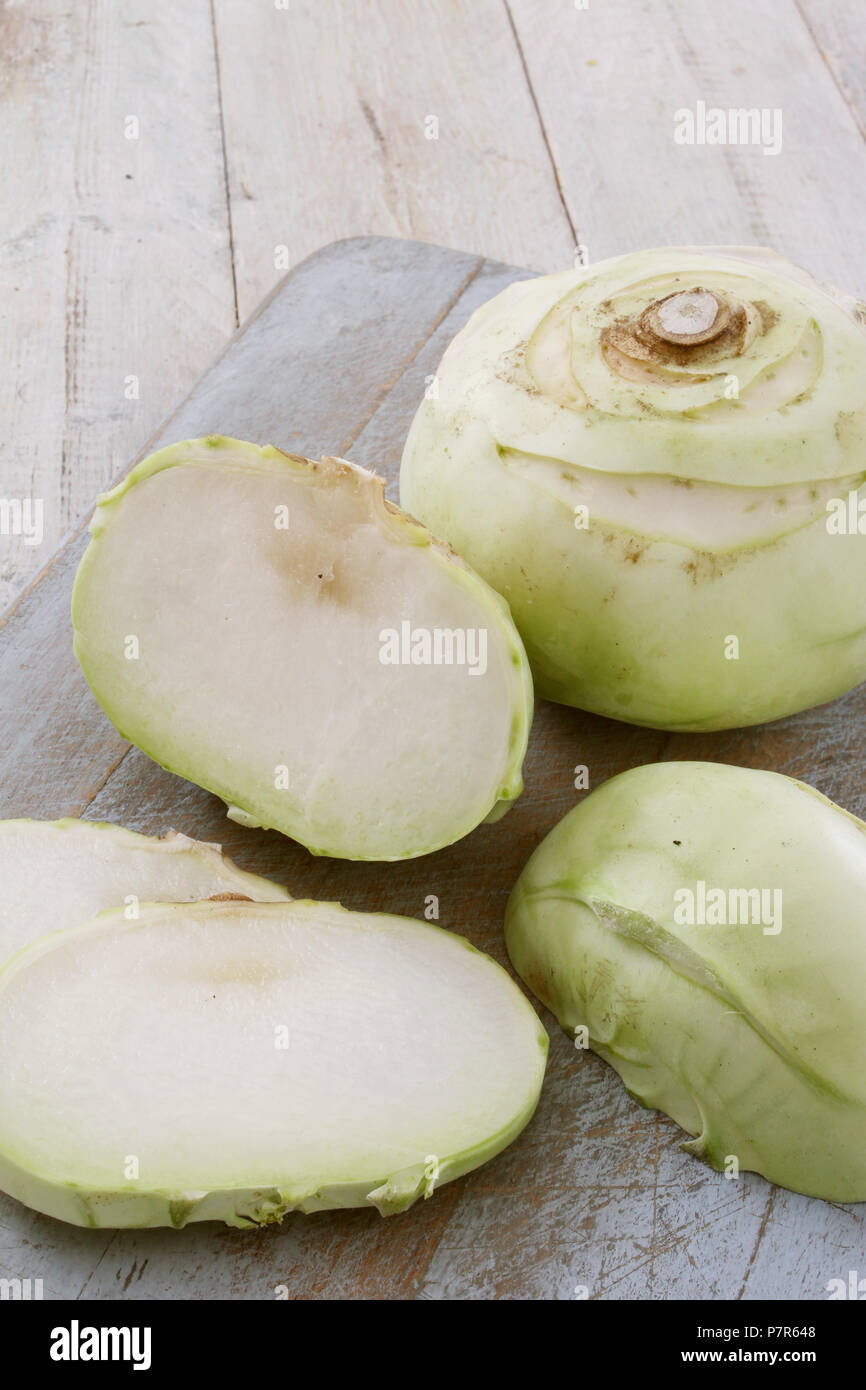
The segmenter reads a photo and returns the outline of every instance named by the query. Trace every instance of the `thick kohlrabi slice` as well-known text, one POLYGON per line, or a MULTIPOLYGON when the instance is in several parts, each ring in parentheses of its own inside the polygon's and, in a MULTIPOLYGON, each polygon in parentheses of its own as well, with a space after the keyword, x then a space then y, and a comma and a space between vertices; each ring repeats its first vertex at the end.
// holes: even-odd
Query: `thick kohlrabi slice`
POLYGON ((260 901, 280 901, 289 898, 284 887, 237 868, 216 845, 198 842, 174 831, 159 840, 110 824, 68 819, 53 822, 23 819, 0 821, 0 963, 38 937, 84 923, 103 910, 121 906, 132 916, 139 901, 187 902, 231 893, 260 901))
POLYGON ((866 825, 809 787, 777 773, 709 763, 671 761, 630 770, 603 784, 556 825, 527 863, 509 902, 505 931, 514 968, 569 1032, 612 1064, 636 1098, 666 1112, 695 1137, 686 1147, 720 1169, 750 1169, 799 1192, 840 1201, 866 1201, 866 825))
POLYGON ((408 918, 347 912, 335 904, 295 901, 284 904, 214 903, 144 905, 134 922, 116 911, 31 945, 0 970, 0 1187, 30 1206, 72 1223, 104 1227, 171 1225, 216 1218, 238 1226, 279 1220, 288 1210, 372 1205, 388 1215, 491 1158, 514 1139, 534 1111, 544 1072, 547 1038, 533 1009, 505 970, 460 937, 408 918))
POLYGON ((532 705, 531 682, 523 649, 504 601, 420 525, 385 500, 382 479, 340 460, 309 462, 276 450, 216 437, 174 445, 142 462, 122 484, 101 500, 92 525, 93 538, 77 575, 73 605, 76 651, 95 695, 118 729, 161 764, 218 794, 241 823, 276 828, 318 853, 357 859, 403 859, 438 849, 506 810, 519 791, 532 705))

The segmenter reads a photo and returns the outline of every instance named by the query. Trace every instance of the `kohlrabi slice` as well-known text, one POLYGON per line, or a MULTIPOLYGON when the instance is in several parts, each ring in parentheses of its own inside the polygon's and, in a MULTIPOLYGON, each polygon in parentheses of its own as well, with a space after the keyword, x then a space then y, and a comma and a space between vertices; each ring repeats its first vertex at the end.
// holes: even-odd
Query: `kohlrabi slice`
POLYGON ((565 817, 538 847, 516 884, 507 909, 506 942, 515 969, 578 1043, 590 1046, 617 1069, 630 1092, 645 1104, 667 1112, 695 1138, 685 1147, 720 1169, 750 1169, 796 1191, 839 1201, 866 1201, 866 825, 799 781, 775 773, 709 763, 671 761, 630 770, 604 783, 565 817))
POLYGON ((513 1141, 535 1109, 544 1073, 547 1037, 531 1005, 504 969, 460 937, 408 918, 347 912, 335 904, 295 901, 284 904, 214 903, 143 905, 135 921, 114 910, 79 928, 44 938, 15 956, 0 973, 0 1188, 36 1209, 75 1224, 105 1227, 175 1225, 214 1218, 239 1226, 278 1220, 288 1211, 371 1205, 390 1215, 486 1161, 513 1141))
POLYGON ((198 842, 174 831, 159 840, 111 824, 65 819, 53 822, 22 819, 0 821, 0 963, 40 936, 82 924, 103 910, 120 906, 133 915, 138 903, 151 901, 186 902, 223 895, 239 895, 258 901, 283 901, 289 897, 284 887, 238 868, 222 853, 219 845, 198 842))
POLYGON ((409 432, 401 468, 401 505, 450 542, 509 603, 541 695, 628 722, 667 729, 710 730, 764 722, 831 699, 866 678, 866 306, 821 284, 783 257, 759 248, 669 247, 636 253, 512 285, 477 311, 450 345, 409 432))
POLYGON ((119 730, 161 764, 218 794, 241 823, 276 828, 318 853, 357 859, 401 859, 438 849, 505 811, 518 793, 532 707, 531 682, 524 652, 504 601, 418 523, 385 500, 382 479, 338 459, 310 462, 276 450, 216 437, 173 445, 141 463, 96 509, 92 539, 77 576, 73 604, 76 650, 93 692, 119 730))

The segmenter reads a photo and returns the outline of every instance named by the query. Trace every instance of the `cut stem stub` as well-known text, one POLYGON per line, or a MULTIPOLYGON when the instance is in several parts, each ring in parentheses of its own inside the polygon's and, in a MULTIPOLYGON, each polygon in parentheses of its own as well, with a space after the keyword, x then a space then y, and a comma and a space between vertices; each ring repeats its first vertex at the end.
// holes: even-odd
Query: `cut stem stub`
POLYGON ((730 307, 711 290, 696 288, 692 290, 677 292, 651 305, 642 315, 642 326, 658 339, 672 345, 693 346, 712 341, 723 332, 730 318, 730 307))

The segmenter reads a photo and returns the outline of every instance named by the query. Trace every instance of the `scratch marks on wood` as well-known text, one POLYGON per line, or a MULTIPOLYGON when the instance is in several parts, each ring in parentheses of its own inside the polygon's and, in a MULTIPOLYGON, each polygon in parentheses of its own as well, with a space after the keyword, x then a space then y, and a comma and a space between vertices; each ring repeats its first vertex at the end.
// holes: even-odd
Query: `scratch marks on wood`
MULTIPOLYGON (((225 124, 222 93, 222 73, 220 59, 219 44, 213 0, 209 0, 211 30, 216 78, 217 99, 224 193, 232 279, 234 319, 236 329, 240 323, 237 283, 236 255, 233 223, 231 189, 229 179, 225 124)), ((246 197, 251 197, 244 184, 243 190, 246 197)))
POLYGON ((580 241, 580 235, 571 214, 559 169, 551 144, 550 136, 540 108, 535 86, 527 62, 526 57, 508 0, 503 0, 508 22, 519 57, 524 78, 547 154, 562 210, 571 232, 576 249, 580 241))
POLYGON ((79 818, 86 817, 86 810, 98 797, 111 779, 117 774, 128 755, 133 751, 132 743, 127 743, 120 756, 110 763, 96 783, 88 789, 86 799, 77 806, 74 813, 79 818))
POLYGON ((65 531, 73 517, 74 454, 76 438, 72 423, 77 417, 82 401, 81 375, 82 365, 86 371, 85 341, 87 318, 87 280, 86 269, 82 264, 82 227, 76 219, 69 227, 65 251, 66 279, 65 309, 64 362, 65 389, 64 396, 64 425, 60 467, 60 488, 61 526, 65 531))
POLYGON ((736 1296, 737 1300, 742 1300, 748 1283, 755 1266, 756 1259, 762 1243, 765 1237, 776 1202, 777 1195, 777 1189, 771 1188, 768 1194, 766 1205, 760 1223, 756 1239, 749 1258, 741 1286, 736 1296))
POLYGON ((379 125, 374 112, 368 101, 361 97, 359 101, 360 107, 365 120, 378 146, 383 158, 387 156, 387 144, 386 139, 379 125))
MULTIPOLYGON (((131 1267, 123 1280, 122 1288, 125 1293, 129 1291, 130 1286, 135 1276, 140 1281, 144 1274, 149 1260, 146 1257, 139 1268, 137 1261, 134 1259, 131 1267)), ((116 1274, 116 1278, 119 1282, 122 1276, 122 1270, 119 1268, 116 1274)))
POLYGON ((97 1275, 109 1251, 120 1238, 120 1231, 105 1232, 104 1244, 100 1253, 80 1287, 78 1291, 74 1296, 77 1301, 84 1297, 88 1287, 97 1275))

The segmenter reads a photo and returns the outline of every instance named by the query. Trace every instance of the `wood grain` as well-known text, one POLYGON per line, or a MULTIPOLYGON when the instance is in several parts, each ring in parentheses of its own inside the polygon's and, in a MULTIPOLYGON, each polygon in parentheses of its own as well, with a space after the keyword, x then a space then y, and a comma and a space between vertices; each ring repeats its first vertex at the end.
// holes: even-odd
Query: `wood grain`
POLYGON ((866 63, 864 59, 864 28, 862 7, 858 0, 835 0, 830 6, 823 0, 797 0, 798 8, 843 98, 849 107, 862 135, 866 138, 866 63))
POLYGON ((0 496, 40 498, 44 505, 44 543, 27 547, 21 538, 0 536, 0 606, 4 607, 42 565, 93 498, 164 417, 167 401, 186 390, 235 325, 213 37, 207 0, 182 6, 101 0, 71 6, 58 0, 38 0, 38 4, 0 6, 0 45, 4 79, 0 94, 0 140, 4 153, 4 195, 0 203, 0 274, 2 282, 0 405, 0 496))
MULTIPOLYGON (((243 1234, 210 1225, 171 1231, 105 1233, 66 1228, 0 1197, 0 1274, 45 1279, 45 1296, 272 1299, 284 1287, 291 1298, 552 1299, 596 1298, 823 1298, 827 1282, 863 1265, 864 1209, 810 1200, 772 1187, 754 1174, 730 1182, 679 1151, 682 1134, 668 1119, 639 1107, 600 1059, 578 1053, 547 1014, 551 1043, 549 1070, 537 1115, 509 1151, 408 1213, 384 1222, 372 1211, 288 1217, 281 1228, 243 1234)), ((217 799, 167 773, 116 737, 85 686, 70 649, 69 592, 83 537, 72 541, 0 627, 0 814, 54 816, 81 812, 155 834, 172 827, 223 842, 240 865, 284 881, 295 895, 339 899, 350 907, 422 915, 426 895, 439 896, 441 925, 460 931, 505 964, 502 921, 507 895, 531 851, 576 799, 572 769, 585 763, 592 787, 625 768, 661 758, 706 758, 769 767, 806 779, 858 814, 866 812, 860 744, 866 720, 866 686, 837 702, 767 727, 712 735, 666 736, 538 701, 525 770, 526 790, 508 816, 434 855, 400 864, 353 864, 313 857, 289 839, 229 823, 217 799)), ((215 430, 306 452, 342 452, 394 479, 407 426, 446 342, 480 302, 525 272, 419 243, 367 237, 327 248, 299 266, 239 334, 159 432, 155 444, 215 430)))
MULTIPOLYGON (((571 218, 592 261, 646 246, 690 243, 771 245, 832 283, 861 294, 866 290, 866 275, 861 248, 866 180, 866 147, 854 116, 794 0, 693 0, 686 6, 670 0, 624 5, 590 3, 586 9, 539 0, 508 0, 529 73, 538 77, 538 105, 571 218), (758 145, 679 145, 674 140, 675 113, 703 101, 707 107, 781 111, 781 152, 767 156, 758 145)), ((863 28, 852 4, 838 8, 817 2, 803 7, 833 39, 834 51, 845 54, 843 72, 862 98, 863 28)))
POLYGON ((242 0, 214 0, 239 301, 242 315, 249 312, 276 280, 275 248, 284 248, 292 265, 325 242, 363 232, 439 242, 550 271, 573 262, 574 241, 502 0, 366 0, 362 6, 339 0, 293 0, 286 10, 242 0))
POLYGON ((0 378, 0 496, 42 500, 46 538, 39 547, 0 534, 0 607, 17 596, 113 475, 156 429, 167 402, 189 387, 201 366, 289 267, 336 238, 373 233, 420 238, 546 271, 572 265, 578 240, 592 259, 660 242, 761 241, 775 245, 843 287, 864 291, 858 233, 863 221, 866 84, 859 0, 689 0, 621 0, 614 4, 554 0, 298 0, 211 0, 62 3, 56 0, 0 1, 0 137, 5 155, 5 194, 0 211, 0 350, 6 369, 0 378), (752 148, 682 148, 672 141, 673 112, 697 102, 781 108, 785 142, 778 158, 752 148), (139 120, 138 139, 127 139, 127 116, 139 120))

